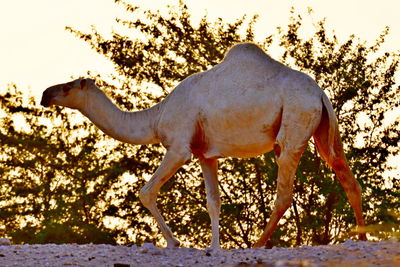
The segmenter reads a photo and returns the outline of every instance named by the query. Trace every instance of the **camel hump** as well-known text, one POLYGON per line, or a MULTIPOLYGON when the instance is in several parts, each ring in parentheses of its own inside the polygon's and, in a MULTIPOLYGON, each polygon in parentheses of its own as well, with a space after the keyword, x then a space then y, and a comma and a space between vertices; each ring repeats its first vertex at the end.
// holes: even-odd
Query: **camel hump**
POLYGON ((265 53, 262 48, 261 49, 258 45, 251 43, 240 43, 235 45, 227 52, 225 56, 225 60, 228 60, 232 58, 239 58, 243 56, 247 56, 252 55, 260 58, 264 58, 273 59, 265 53))

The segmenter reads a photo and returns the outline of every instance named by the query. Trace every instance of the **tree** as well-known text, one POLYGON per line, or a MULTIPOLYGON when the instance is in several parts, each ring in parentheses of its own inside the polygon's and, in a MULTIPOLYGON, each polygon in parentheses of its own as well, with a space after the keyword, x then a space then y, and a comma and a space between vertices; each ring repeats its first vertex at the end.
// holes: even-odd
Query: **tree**
MULTIPOLYGON (((1 126, 1 140, 4 151, 1 160, 2 181, 0 217, 5 219, 5 230, 16 242, 36 242, 43 235, 42 242, 83 242, 115 242, 125 244, 142 243, 148 241, 164 242, 154 222, 138 200, 139 189, 159 164, 164 150, 159 146, 131 146, 113 141, 98 131, 86 121, 76 123, 76 114, 54 108, 49 112, 21 102, 21 92, 10 92, 2 97, 2 109, 7 115, 1 126), (31 130, 26 132, 16 129, 13 114, 22 114, 31 130), (53 129, 39 118, 48 118, 59 123, 53 129), (59 235, 66 229, 75 237, 73 241, 59 235)), ((259 45, 267 52, 275 41, 284 49, 281 61, 314 77, 331 98, 338 116, 347 154, 357 178, 363 187, 367 223, 390 223, 394 231, 399 231, 398 219, 389 210, 399 210, 400 183, 397 177, 382 178, 388 156, 399 153, 399 121, 383 124, 386 112, 399 106, 398 88, 394 79, 399 62, 399 54, 378 52, 388 31, 382 34, 375 44, 369 46, 353 37, 342 43, 326 31, 324 21, 318 24, 314 35, 307 39, 298 37, 303 20, 292 11, 292 18, 286 29, 280 28, 276 35, 267 37, 259 45)), ((131 21, 117 20, 131 32, 141 36, 135 39, 116 33, 108 40, 94 29, 89 33, 68 29, 114 63, 118 75, 109 78, 89 73, 122 108, 129 109, 147 107, 159 101, 180 81, 191 74, 208 69, 221 61, 229 47, 238 42, 253 41, 256 16, 249 19, 243 17, 232 23, 225 23, 221 19, 210 23, 205 15, 197 25, 193 25, 188 9, 182 1, 177 8, 171 8, 168 15, 141 9, 123 1, 116 0, 138 19, 131 21)), ((354 219, 344 193, 331 172, 319 159, 311 141, 297 170, 293 205, 271 238, 270 245, 289 246, 301 244, 324 244, 341 241, 349 236, 348 230, 354 219)), ((220 161, 220 188, 222 192, 221 227, 221 242, 225 248, 250 246, 260 234, 271 212, 276 186, 277 165, 271 152, 257 158, 249 159, 226 159, 220 161)), ((210 223, 206 209, 204 185, 196 160, 180 170, 163 188, 158 198, 158 205, 169 225, 185 245, 207 246, 210 241, 210 223)))
MULTIPOLYGON (((286 48, 283 58, 284 62, 290 59, 299 70, 305 71, 314 77, 319 85, 327 91, 335 108, 341 128, 342 137, 347 149, 347 156, 353 167, 353 171, 364 190, 364 208, 367 214, 367 223, 372 224, 385 221, 393 223, 397 220, 390 211, 398 210, 398 202, 400 181, 398 177, 383 178, 384 171, 391 168, 386 164, 389 154, 398 154, 399 134, 399 121, 397 120, 385 125, 384 120, 387 111, 398 108, 400 100, 398 93, 399 89, 395 82, 395 74, 399 65, 399 54, 391 53, 379 53, 379 49, 389 31, 388 27, 370 47, 364 42, 356 41, 354 36, 340 45, 336 37, 328 34, 323 21, 318 22, 314 37, 300 41, 298 31, 301 26, 301 17, 293 16, 287 32, 281 32, 281 45, 286 48)), ((325 217, 321 222, 324 230, 319 236, 313 233, 313 238, 317 238, 317 243, 326 243, 341 237, 339 233, 329 234, 338 229, 346 229, 351 220, 346 219, 336 220, 341 217, 345 218, 350 214, 348 206, 344 202, 345 197, 337 182, 331 178, 326 180, 328 186, 322 186, 319 194, 326 195, 325 207, 321 206, 324 210, 325 217)), ((304 157, 301 165, 309 165, 308 160, 313 157, 304 157)), ((318 178, 317 170, 307 176, 318 178)), ((302 197, 308 195, 305 190, 300 190, 302 197)), ((327 178, 331 175, 324 174, 329 170, 323 170, 323 177, 327 178)), ((321 181, 315 181, 315 185, 319 185, 321 181)), ((397 232, 399 227, 397 223, 397 232)))
POLYGON ((6 94, 1 96, 1 109, 8 115, 2 118, 0 140, 2 148, 1 165, 1 204, 0 216, 5 227, 3 231, 17 243, 59 243, 70 242, 81 243, 88 239, 94 242, 113 242, 112 236, 104 230, 104 227, 98 227, 101 219, 93 210, 101 189, 109 187, 101 172, 111 172, 101 167, 106 161, 99 157, 99 150, 95 141, 102 141, 101 136, 86 122, 81 125, 72 124, 72 115, 57 108, 47 111, 36 107, 33 98, 23 100, 22 92, 12 85, 6 94), (101 183, 101 188, 96 189, 97 183, 101 183), (21 125, 21 116, 24 121, 21 125))

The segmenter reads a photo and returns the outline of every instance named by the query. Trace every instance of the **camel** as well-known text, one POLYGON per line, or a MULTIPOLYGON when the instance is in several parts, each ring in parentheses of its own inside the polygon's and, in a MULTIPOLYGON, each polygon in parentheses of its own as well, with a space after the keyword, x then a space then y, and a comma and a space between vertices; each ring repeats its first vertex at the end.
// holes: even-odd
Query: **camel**
MULTIPOLYGON (((55 105, 76 109, 89 118, 103 132, 118 140, 132 144, 146 144, 161 143, 166 149, 166 153, 160 165, 152 177, 140 191, 139 196, 142 203, 155 218, 167 243, 167 247, 176 247, 180 245, 157 208, 156 199, 161 186, 182 166, 191 160, 192 154, 199 159, 206 187, 207 207, 211 221, 212 238, 211 249, 220 249, 219 230, 219 219, 221 203, 217 177, 218 159, 228 157, 254 157, 273 150, 278 164, 277 193, 272 214, 261 236, 253 247, 264 246, 286 210, 290 207, 293 196, 293 186, 296 168, 303 152, 312 136, 320 156, 334 171, 345 191, 354 213, 357 225, 364 226, 362 210, 361 189, 350 169, 345 156, 333 108, 327 96, 311 77, 303 73, 292 69, 271 58, 257 45, 249 43, 241 43, 232 47, 226 54, 222 62, 207 71, 191 75, 178 84, 174 90, 160 102, 152 107, 141 111, 131 112, 122 111, 96 86, 94 80, 81 78, 70 82, 50 87, 44 91, 41 102, 44 107, 55 105)), ((365 234, 360 234, 360 239, 366 240, 365 234)))

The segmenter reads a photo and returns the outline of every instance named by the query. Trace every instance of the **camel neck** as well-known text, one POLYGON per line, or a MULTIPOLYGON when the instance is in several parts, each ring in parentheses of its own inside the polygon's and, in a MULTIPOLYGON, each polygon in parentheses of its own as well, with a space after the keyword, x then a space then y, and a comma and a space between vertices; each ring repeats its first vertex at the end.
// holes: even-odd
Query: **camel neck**
POLYGON ((135 144, 147 144, 158 143, 156 128, 159 107, 156 106, 145 110, 133 112, 128 112, 120 110, 101 90, 93 90, 88 92, 88 100, 80 110, 88 118, 101 130, 108 135, 120 141, 135 144))

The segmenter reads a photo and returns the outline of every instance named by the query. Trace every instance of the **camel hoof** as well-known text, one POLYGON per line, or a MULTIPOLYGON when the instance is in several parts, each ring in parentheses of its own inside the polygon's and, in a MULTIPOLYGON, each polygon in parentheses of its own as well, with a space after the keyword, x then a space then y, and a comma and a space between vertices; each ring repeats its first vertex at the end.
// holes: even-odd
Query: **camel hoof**
POLYGON ((180 241, 176 239, 173 239, 167 242, 167 248, 179 248, 181 245, 180 241))
POLYGON ((263 245, 257 244, 257 243, 253 245, 252 248, 259 248, 263 247, 263 245))
POLYGON ((360 235, 359 233, 359 240, 364 241, 368 241, 367 237, 365 233, 361 233, 360 235))
POLYGON ((252 247, 253 248, 260 248, 265 246, 265 242, 260 240, 256 242, 252 247))
POLYGON ((203 250, 206 252, 213 252, 221 250, 223 250, 219 247, 221 246, 209 246, 211 247, 207 247, 203 250))

